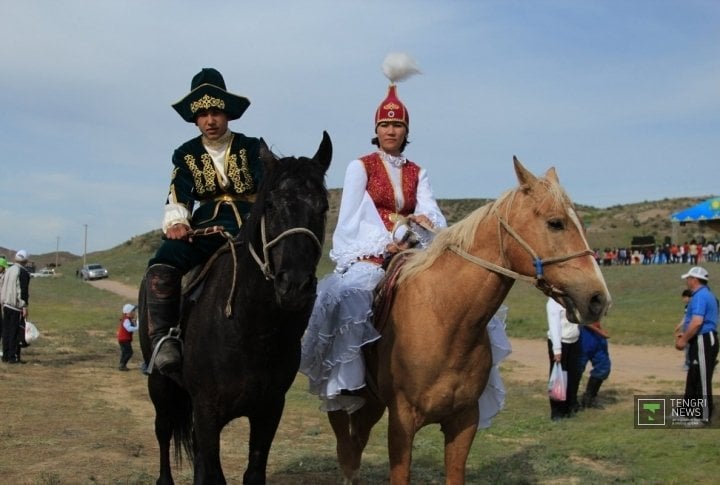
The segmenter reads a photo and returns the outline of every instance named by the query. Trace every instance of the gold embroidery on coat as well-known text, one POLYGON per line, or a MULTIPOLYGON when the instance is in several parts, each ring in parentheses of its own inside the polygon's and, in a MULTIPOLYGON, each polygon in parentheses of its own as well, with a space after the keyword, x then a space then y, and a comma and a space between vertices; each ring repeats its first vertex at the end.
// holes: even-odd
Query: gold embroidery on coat
POLYGON ((247 156, 247 151, 244 147, 236 154, 229 154, 226 161, 227 175, 231 181, 236 192, 239 193, 243 193, 251 191, 254 187, 253 180, 250 171, 247 156), (238 155, 240 159, 240 163, 238 163, 238 155))
POLYGON ((201 156, 203 167, 203 172, 205 183, 202 193, 207 192, 211 193, 215 191, 216 187, 216 173, 212 158, 209 154, 203 153, 201 156))

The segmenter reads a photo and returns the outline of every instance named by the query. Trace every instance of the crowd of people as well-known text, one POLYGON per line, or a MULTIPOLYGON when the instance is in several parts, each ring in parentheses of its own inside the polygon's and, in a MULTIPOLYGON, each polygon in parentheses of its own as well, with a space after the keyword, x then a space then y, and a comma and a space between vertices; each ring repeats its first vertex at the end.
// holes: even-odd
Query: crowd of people
POLYGON ((675 243, 666 243, 662 245, 649 246, 641 248, 627 248, 627 247, 595 249, 595 257, 598 263, 603 266, 624 265, 677 264, 687 264, 696 265, 706 262, 720 262, 720 242, 700 242, 693 240, 679 244, 675 243))

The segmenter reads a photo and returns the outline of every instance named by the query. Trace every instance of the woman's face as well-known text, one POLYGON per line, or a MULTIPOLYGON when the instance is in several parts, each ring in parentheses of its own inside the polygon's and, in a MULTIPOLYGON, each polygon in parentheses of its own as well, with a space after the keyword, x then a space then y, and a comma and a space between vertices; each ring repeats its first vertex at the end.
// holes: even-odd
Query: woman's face
POLYGON ((407 128, 402 122, 380 122, 376 128, 376 132, 380 147, 382 150, 391 155, 397 156, 401 154, 400 148, 406 139, 407 133, 407 128))

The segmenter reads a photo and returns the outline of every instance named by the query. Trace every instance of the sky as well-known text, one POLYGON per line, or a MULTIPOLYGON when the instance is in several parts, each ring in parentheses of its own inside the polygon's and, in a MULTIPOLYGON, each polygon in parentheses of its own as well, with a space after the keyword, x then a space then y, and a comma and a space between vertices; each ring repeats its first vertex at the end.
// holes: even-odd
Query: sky
POLYGON ((423 73, 398 84, 398 94, 410 112, 410 142, 404 154, 427 170, 437 199, 494 198, 517 184, 512 163, 514 154, 536 175, 554 166, 565 189, 576 203, 600 208, 629 203, 720 194, 717 183, 720 148, 720 0, 362 0, 248 0, 240 2, 212 0, 27 0, 4 3, 0 24, 0 246, 36 254, 66 250, 77 255, 109 249, 160 227, 169 182, 173 149, 200 133, 195 125, 184 122, 170 106, 189 92, 191 78, 204 66, 221 70, 229 91, 248 97, 253 102, 243 117, 229 124, 232 130, 263 138, 279 156, 313 156, 326 129, 333 140, 334 157, 326 179, 328 188, 341 188, 347 162, 372 151, 373 117, 389 83, 380 66, 389 52, 405 52, 415 59, 423 73))

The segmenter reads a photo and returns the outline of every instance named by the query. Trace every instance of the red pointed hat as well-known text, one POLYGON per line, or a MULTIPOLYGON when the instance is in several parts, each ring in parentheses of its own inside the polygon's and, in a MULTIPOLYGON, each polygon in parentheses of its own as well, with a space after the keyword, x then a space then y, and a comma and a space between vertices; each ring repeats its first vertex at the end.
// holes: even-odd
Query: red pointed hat
POLYGON ((392 53, 387 55, 383 63, 382 69, 386 77, 391 81, 386 98, 382 101, 376 111, 375 118, 375 127, 382 122, 401 122, 409 129, 409 114, 407 108, 397 96, 396 87, 396 82, 404 80, 411 76, 420 72, 415 61, 409 55, 402 53, 392 53))
POLYGON ((395 84, 391 84, 388 89, 388 92, 386 97, 380 104, 376 111, 375 120, 375 126, 382 122, 390 122, 394 121, 403 123, 409 130, 409 114, 407 108, 397 96, 395 84))

